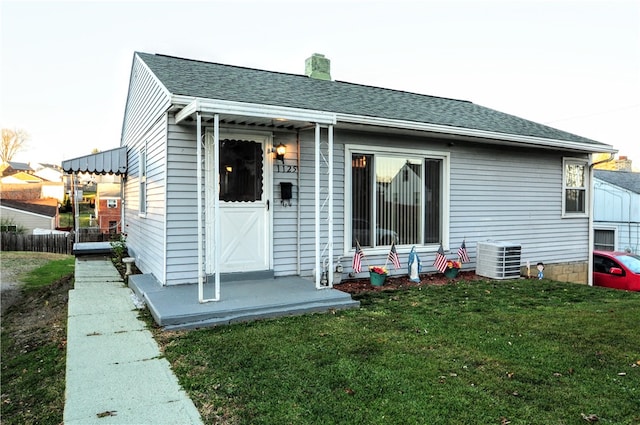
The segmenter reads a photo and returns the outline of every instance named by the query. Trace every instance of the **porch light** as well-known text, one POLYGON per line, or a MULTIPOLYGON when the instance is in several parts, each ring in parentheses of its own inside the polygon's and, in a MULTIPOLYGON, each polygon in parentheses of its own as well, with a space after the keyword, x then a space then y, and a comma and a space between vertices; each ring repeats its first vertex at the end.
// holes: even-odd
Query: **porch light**
POLYGON ((284 164, 284 157, 286 153, 286 147, 284 144, 280 143, 280 144, 276 146, 274 151, 275 153, 275 157, 276 159, 282 161, 284 164))

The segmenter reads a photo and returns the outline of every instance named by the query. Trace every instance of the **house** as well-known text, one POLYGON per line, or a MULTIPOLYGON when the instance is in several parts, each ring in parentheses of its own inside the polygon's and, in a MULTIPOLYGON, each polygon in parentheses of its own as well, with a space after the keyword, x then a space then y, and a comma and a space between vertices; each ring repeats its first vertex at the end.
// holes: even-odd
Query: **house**
POLYGON ((610 171, 595 169, 593 226, 594 236, 594 249, 613 251, 627 250, 635 253, 640 253, 640 173, 625 171, 610 171))
POLYGON ((34 175, 46 181, 53 182, 61 183, 63 180, 63 176, 64 174, 60 166, 52 164, 29 164, 34 170, 34 175))
POLYGON ((3 177, 0 180, 1 184, 29 184, 40 183, 44 180, 30 173, 24 171, 20 171, 3 177))
POLYGON ((21 228, 27 233, 31 233, 36 229, 56 229, 58 222, 58 209, 57 200, 53 199, 47 200, 40 200, 36 202, 27 202, 8 199, 0 199, 0 215, 3 225, 3 231, 16 231, 21 228))
POLYGON ((97 183, 95 203, 95 216, 97 220, 98 227, 100 228, 101 233, 121 233, 120 220, 121 222, 121 203, 120 184, 116 183, 97 183))
POLYGON ((32 174, 34 170, 33 170, 31 166, 27 163, 12 161, 4 161, 0 166, 0 173, 2 177, 9 176, 21 172, 32 174))
MULTIPOLYGON (((306 60, 304 76, 138 52, 133 59, 120 148, 62 162, 66 172, 122 173, 124 189, 124 231, 127 235, 127 247, 139 270, 162 286, 214 282, 217 298, 220 280, 237 274, 264 273, 273 277, 297 276, 310 277, 321 290, 326 276, 330 288, 338 261, 344 268, 344 276, 353 275, 350 265, 354 252, 355 221, 366 226, 357 230, 369 236, 388 230, 398 235, 397 250, 405 267, 408 253, 415 246, 426 272, 434 272, 433 257, 441 244, 451 259, 464 239, 472 261, 464 266, 474 269, 477 241, 512 241, 522 245, 522 264, 545 262, 545 276, 587 283, 591 245, 590 204, 592 173, 591 153, 616 151, 608 145, 469 102, 331 80, 329 59, 317 54, 306 60), (403 185, 394 184, 400 174, 403 185)), ((363 246, 367 265, 383 265, 390 249, 389 240, 370 237, 363 246)), ((390 272, 404 275, 406 268, 390 272)))

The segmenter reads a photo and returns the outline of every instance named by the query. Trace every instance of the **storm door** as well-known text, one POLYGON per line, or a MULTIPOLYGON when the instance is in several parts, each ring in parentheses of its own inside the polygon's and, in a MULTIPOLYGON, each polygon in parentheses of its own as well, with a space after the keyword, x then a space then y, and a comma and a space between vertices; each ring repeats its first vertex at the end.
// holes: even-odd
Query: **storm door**
MULTIPOLYGON (((268 157, 266 153, 267 137, 220 138, 219 173, 220 228, 220 272, 240 272, 266 270, 270 268, 270 211, 269 198, 270 178, 268 157)), ((212 273, 213 254, 216 247, 212 243, 215 239, 213 232, 214 225, 213 202, 207 199, 207 272, 212 273)), ((208 148, 206 154, 208 164, 213 162, 213 135, 207 134, 208 148)), ((207 187, 207 195, 211 198, 215 193, 212 187, 207 187)), ((207 173, 212 173, 213 167, 206 166, 207 173)), ((213 178, 207 178, 207 185, 213 184, 213 178)))

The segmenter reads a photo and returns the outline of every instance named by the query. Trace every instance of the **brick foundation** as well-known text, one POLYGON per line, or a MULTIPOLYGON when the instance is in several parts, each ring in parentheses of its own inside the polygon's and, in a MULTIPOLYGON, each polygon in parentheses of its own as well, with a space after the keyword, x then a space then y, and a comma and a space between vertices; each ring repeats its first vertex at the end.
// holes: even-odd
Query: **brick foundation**
MULTIPOLYGON (((544 275, 545 278, 562 282, 569 282, 583 284, 587 284, 588 280, 588 262, 571 262, 567 263, 545 264, 544 275)), ((531 264, 531 276, 536 278, 538 271, 535 264, 531 264)), ((524 265, 521 269, 521 276, 527 276, 527 269, 524 265)))

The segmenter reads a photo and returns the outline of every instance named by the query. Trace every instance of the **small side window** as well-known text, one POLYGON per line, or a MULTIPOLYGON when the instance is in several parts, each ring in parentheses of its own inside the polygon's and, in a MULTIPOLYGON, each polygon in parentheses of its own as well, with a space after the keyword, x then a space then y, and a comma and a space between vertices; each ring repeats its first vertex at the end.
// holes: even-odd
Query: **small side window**
POLYGON ((147 156, 146 145, 144 148, 140 149, 139 154, 139 214, 142 216, 146 215, 147 207, 147 156))
POLYGON ((587 162, 582 160, 565 159, 563 162, 563 216, 583 216, 587 213, 586 206, 588 180, 587 173, 587 162))

